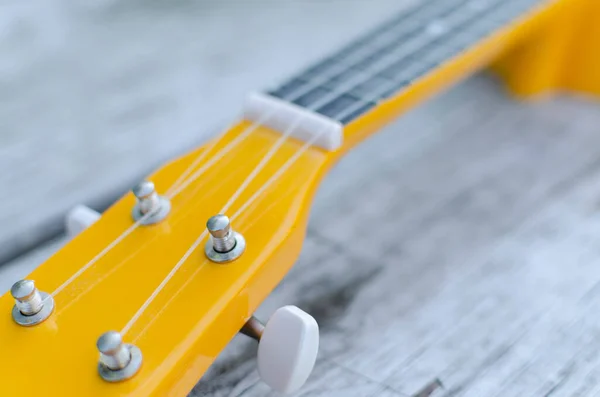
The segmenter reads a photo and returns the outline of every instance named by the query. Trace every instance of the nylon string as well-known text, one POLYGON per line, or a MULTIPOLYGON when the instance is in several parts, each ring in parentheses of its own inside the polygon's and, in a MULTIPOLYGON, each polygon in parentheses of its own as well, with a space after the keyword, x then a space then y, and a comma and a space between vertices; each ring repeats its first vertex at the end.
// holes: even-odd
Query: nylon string
MULTIPOLYGON (((194 242, 182 257, 125 326, 121 332, 123 336, 126 334, 179 269, 208 235, 206 229, 194 242)), ((276 173, 272 175, 262 187, 254 193, 249 200, 241 206, 231 218, 233 220, 276 181, 284 172, 292 166, 303 153, 307 151, 321 135, 327 131, 327 128, 323 128, 312 136, 276 173)), ((397 61, 395 54, 389 54, 381 59, 377 66, 370 74, 366 73, 357 75, 346 83, 347 88, 338 89, 325 96, 311 107, 321 106, 321 102, 331 101, 341 94, 371 78, 378 72, 384 69, 397 61)), ((297 118, 286 130, 274 145, 266 156, 246 179, 225 205, 224 208, 228 208, 241 193, 264 166, 273 156, 282 144, 293 132, 300 123, 301 118, 297 118)), ((333 118, 340 119, 352 113, 363 105, 360 101, 342 110, 333 118)), ((371 96, 376 99, 380 93, 377 91, 385 92, 386 86, 381 90, 376 90, 371 96)))
MULTIPOLYGON (((211 159, 184 181, 185 177, 200 163, 225 135, 223 134, 195 159, 192 163, 172 185, 168 197, 172 198, 176 196, 234 148, 238 144, 272 116, 274 112, 269 112, 247 128, 235 139, 214 155, 211 159)), ((54 291, 51 295, 55 296, 101 258, 138 227, 151 214, 147 214, 127 229, 112 242, 54 291)), ((282 144, 301 122, 301 118, 297 118, 271 149, 269 153, 234 194, 224 208, 227 209, 239 196, 242 192, 275 153, 282 144)), ((389 54, 379 60, 377 68, 359 73, 346 84, 350 89, 371 78, 379 71, 389 66, 397 60, 397 54, 389 54)), ((323 105, 334 99, 338 95, 348 91, 346 88, 338 88, 312 105, 310 109, 323 105)), ((314 80, 295 94, 297 98, 326 81, 328 74, 324 74, 321 78, 314 80)), ((166 283, 179 268, 182 264, 181 259, 157 289, 159 293, 166 283)), ((308 148, 305 144, 291 159, 296 159, 308 148)), ((347 66, 341 66, 328 72, 333 75, 338 71, 344 71, 347 66)), ((275 175, 280 176, 291 164, 286 163, 275 175)), ((254 198, 263 193, 269 186, 265 185, 255 193, 254 198)), ((321 131, 312 138, 309 142, 313 143, 326 131, 321 131)), ((252 203, 247 202, 235 214, 232 219, 252 203)), ((195 250, 200 243, 195 242, 188 252, 195 250)), ((359 108, 362 104, 358 102, 353 107, 359 108)), ((198 240, 202 240, 206 236, 204 232, 198 240)), ((150 301, 155 298, 156 294, 152 293, 150 301)), ((341 113, 349 113, 346 108, 341 113)), ((190 256, 186 251, 185 259, 190 256)), ((361 58, 355 53, 356 59, 361 58)), ((336 118, 343 118, 343 116, 336 116, 336 118)), ((269 181, 275 181, 272 177, 269 181)), ((147 305, 142 306, 144 310, 147 305)))

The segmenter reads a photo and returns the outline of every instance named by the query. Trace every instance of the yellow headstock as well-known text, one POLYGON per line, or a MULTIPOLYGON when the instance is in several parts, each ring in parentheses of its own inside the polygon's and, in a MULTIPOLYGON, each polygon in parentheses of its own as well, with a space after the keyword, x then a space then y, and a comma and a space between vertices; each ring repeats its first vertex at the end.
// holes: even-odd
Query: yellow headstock
MULTIPOLYGON (((233 262, 225 264, 212 263, 205 255, 206 221, 220 211, 281 135, 261 127, 229 146, 248 126, 243 121, 220 139, 167 165, 150 177, 159 193, 177 189, 173 184, 199 157, 203 159, 194 168, 189 177, 210 161, 212 165, 171 199, 171 211, 164 220, 156 224, 136 227, 132 214, 136 199, 129 193, 107 211, 95 224, 72 240, 69 244, 30 275, 39 290, 52 294, 56 291, 54 313, 41 324, 27 328, 17 325, 10 316, 0 316, 0 350, 6 359, 0 365, 3 374, 2 395, 22 395, 23 385, 27 385, 27 394, 46 394, 49 385, 61 395, 109 396, 126 395, 185 395, 228 342, 235 336, 259 304, 277 284, 293 264, 303 241, 310 199, 329 162, 326 152, 312 148, 299 152, 304 144, 293 139, 286 140, 271 159, 234 201, 229 209, 233 228, 244 236, 247 244, 244 254, 233 262), (96 370, 98 359, 97 338, 108 330, 123 331, 124 342, 135 344, 143 354, 143 365, 134 378, 115 384, 103 381, 96 370), (152 301, 147 301, 179 262, 180 266, 152 301), (215 154, 230 146, 232 151, 215 162, 215 154), (65 282, 79 272, 78 276, 65 286, 65 282), (147 308, 140 313, 140 309, 146 302, 147 308), (119 241, 125 231, 131 232, 119 241), (263 193, 255 195, 263 187, 263 193)), ((10 313, 15 301, 7 294, 0 299, 0 310, 10 313)))
MULTIPOLYGON (((409 88, 377 102, 372 108, 344 127, 342 147, 329 153, 293 138, 281 140, 281 133, 242 121, 217 140, 167 165, 150 177, 159 193, 170 197, 170 211, 162 221, 151 225, 137 225, 131 214, 137 202, 131 193, 123 197, 96 222, 30 275, 38 289, 53 296, 55 305, 49 317, 42 323, 31 327, 18 326, 9 314, 15 302, 8 293, 0 301, 0 336, 1 372, 0 396, 40 395, 85 396, 145 396, 186 395, 222 349, 240 330, 258 306, 286 274, 300 252, 311 201, 319 182, 331 166, 346 151, 418 102, 464 76, 521 48, 517 44, 528 41, 539 28, 560 17, 565 1, 550 1, 530 12, 512 25, 502 28, 411 83, 409 88), (137 346, 143 356, 143 363, 136 375, 121 383, 110 383, 103 380, 96 369, 99 356, 96 343, 101 334, 111 330, 121 331, 124 342, 137 346), (224 211, 231 217, 233 229, 245 237, 246 249, 240 257, 229 263, 213 263, 205 254, 207 219, 224 211)), ((508 59, 507 66, 518 73, 523 55, 508 59)), ((535 84, 523 92, 533 92, 547 84, 535 84)), ((104 348, 110 349, 111 339, 103 340, 104 348)), ((522 84, 521 77, 513 79, 513 84, 522 84)), ((599 81, 594 73, 594 89, 599 81)))

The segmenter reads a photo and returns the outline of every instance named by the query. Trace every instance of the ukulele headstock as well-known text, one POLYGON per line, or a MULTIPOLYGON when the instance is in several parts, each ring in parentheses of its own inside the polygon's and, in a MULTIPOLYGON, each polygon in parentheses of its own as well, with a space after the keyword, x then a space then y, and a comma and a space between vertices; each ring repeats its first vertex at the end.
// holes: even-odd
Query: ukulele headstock
MULTIPOLYGON (((315 323, 290 307, 274 315, 264 330, 250 316, 285 275, 301 251, 311 199, 324 172, 346 151, 428 96, 517 48, 519 52, 507 64, 515 63, 512 87, 523 85, 525 92, 535 92, 546 83, 521 66, 524 59, 545 55, 539 48, 565 46, 540 46, 530 39, 541 22, 562 15, 562 1, 496 1, 463 7, 426 1, 387 24, 271 92, 269 96, 254 96, 246 109, 245 120, 236 125, 220 139, 165 166, 149 178, 155 186, 145 183, 120 200, 99 218, 82 209, 80 218, 94 223, 30 275, 40 292, 38 296, 30 283, 17 284, 12 294, 23 301, 16 307, 10 293, 0 298, 0 352, 7 358, 0 363, 0 395, 45 395, 49 384, 62 395, 109 396, 144 396, 185 395, 240 328, 253 337, 270 339, 273 329, 310 341, 310 349, 294 352, 315 363, 315 323), (411 22, 421 18, 436 22, 428 26, 411 22), (43 311, 37 311, 42 303, 49 306, 43 311), (469 28, 478 34, 464 34, 469 28)), ((281 389, 298 385, 307 375, 308 366, 275 368, 273 383, 283 380, 281 389), (278 368, 291 376, 281 377, 278 368)), ((259 350, 259 368, 279 344, 263 343, 259 350)), ((543 64, 550 58, 538 57, 543 64)))
POLYGON ((6 314, 0 318, 0 349, 7 358, 0 365, 5 380, 0 387, 0 395, 16 395, 26 388, 28 394, 43 394, 48 384, 60 385, 61 395, 111 396, 124 395, 142 396, 187 393, 228 342, 236 335, 260 303, 285 275, 299 254, 304 236, 310 200, 329 162, 328 154, 312 147, 302 151, 303 142, 287 139, 244 190, 239 188, 281 135, 267 128, 257 127, 243 139, 238 139, 249 124, 243 121, 223 137, 167 165, 148 178, 155 185, 143 184, 134 192, 126 195, 103 214, 93 225, 75 237, 62 249, 28 276, 39 290, 52 298, 54 306, 45 320, 31 327, 18 326, 10 314, 15 303, 9 292, 0 299, 0 310, 6 314), (101 363, 119 366, 119 357, 133 357, 140 364, 126 382, 106 382, 97 368, 102 350, 101 363), (208 238, 207 221, 220 212, 228 201, 233 240, 227 240, 227 223, 223 217, 212 218, 209 224, 212 240, 208 238), (144 211, 157 205, 163 209, 148 217, 144 211), (222 254, 232 244, 238 248, 234 255, 222 254), (119 331, 123 343, 113 334, 107 331, 119 331), (296 155, 293 165, 287 162, 296 155))

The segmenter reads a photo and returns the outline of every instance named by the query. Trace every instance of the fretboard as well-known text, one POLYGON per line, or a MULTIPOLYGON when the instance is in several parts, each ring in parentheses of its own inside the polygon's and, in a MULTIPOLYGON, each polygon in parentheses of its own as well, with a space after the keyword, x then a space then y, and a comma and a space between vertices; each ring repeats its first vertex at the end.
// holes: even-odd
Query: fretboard
POLYGON ((417 80, 433 71, 440 65, 450 60, 545 0, 421 0, 418 4, 400 14, 328 57, 295 76, 268 93, 273 96, 306 108, 345 124, 350 122, 374 107, 381 101, 406 89, 417 80))

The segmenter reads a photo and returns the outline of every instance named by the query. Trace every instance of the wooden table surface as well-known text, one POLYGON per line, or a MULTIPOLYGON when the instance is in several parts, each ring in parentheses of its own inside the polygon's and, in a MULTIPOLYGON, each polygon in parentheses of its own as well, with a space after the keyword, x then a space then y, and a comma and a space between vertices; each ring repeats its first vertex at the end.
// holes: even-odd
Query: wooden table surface
MULTIPOLYGON (((562 97, 529 103, 517 102, 508 97, 497 80, 479 74, 413 111, 351 153, 328 176, 317 195, 302 256, 288 276, 260 308, 258 315, 265 318, 283 304, 295 304, 314 315, 321 327, 321 348, 316 370, 298 396, 371 397, 417 396, 454 397, 600 396, 600 221, 600 103, 584 98, 562 97)), ((274 396, 258 378, 255 361, 256 343, 238 336, 194 389, 192 396, 274 396)), ((60 237, 1 267, 0 290, 6 289, 66 241, 60 237)))
POLYGON ((0 263, 6 262, 60 231, 61 218, 68 209, 81 202, 101 210, 131 187, 134 182, 168 159, 197 145, 218 132, 239 114, 245 96, 251 91, 267 88, 332 51, 395 12, 418 0, 356 0, 300 1, 261 0, 92 0, 81 2, 70 0, 5 0, 0 6, 0 167, 0 226, 0 242, 0 263))

